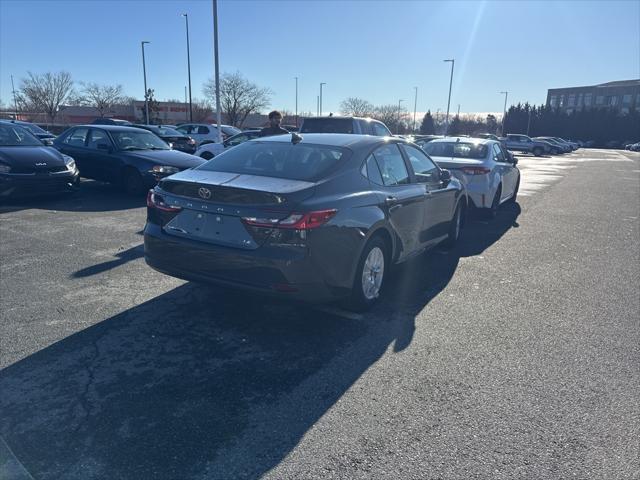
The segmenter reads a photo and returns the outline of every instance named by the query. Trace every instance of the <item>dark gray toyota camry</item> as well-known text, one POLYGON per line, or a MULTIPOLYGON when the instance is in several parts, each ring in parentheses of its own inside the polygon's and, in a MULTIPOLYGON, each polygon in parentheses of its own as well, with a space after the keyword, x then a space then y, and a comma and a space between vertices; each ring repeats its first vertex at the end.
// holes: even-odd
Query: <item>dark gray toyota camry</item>
POLYGON ((347 298, 355 309, 366 309, 376 301, 390 267, 442 242, 453 244, 459 236, 467 204, 462 185, 445 170, 441 169, 417 146, 399 138, 338 134, 293 134, 252 140, 227 151, 200 166, 165 178, 148 195, 147 223, 144 230, 145 260, 156 270, 182 279, 216 283, 316 302, 347 298))

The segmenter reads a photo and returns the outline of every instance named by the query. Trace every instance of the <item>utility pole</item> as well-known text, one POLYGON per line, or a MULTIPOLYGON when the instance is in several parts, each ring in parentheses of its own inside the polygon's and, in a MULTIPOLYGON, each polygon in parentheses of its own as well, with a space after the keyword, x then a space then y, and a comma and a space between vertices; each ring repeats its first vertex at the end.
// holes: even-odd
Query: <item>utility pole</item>
POLYGON ((221 115, 220 96, 219 66, 218 32, 218 23, 217 0, 212 0, 213 12, 214 45, 214 59, 215 79, 216 101, 216 111, 217 129, 218 143, 222 143, 221 115))
MULTIPOLYGON (((185 101, 184 102, 186 106, 187 104, 187 86, 185 86, 184 89, 184 97, 185 101)), ((185 120, 188 121, 189 121, 190 115, 189 117, 190 112, 187 107, 185 109, 186 114, 185 112, 186 117, 185 120)))
POLYGON ((457 115, 458 119, 459 118, 460 110, 460 104, 458 104, 457 115))
POLYGON ((185 13, 181 15, 185 17, 186 29, 187 52, 188 66, 188 75, 189 97, 189 121, 193 123, 192 106, 191 83, 190 55, 189 31, 188 16, 189 14, 185 13))
POLYGON ((445 137, 448 132, 448 127, 449 123, 448 121, 449 117, 450 105, 452 86, 452 82, 454 70, 455 59, 445 59, 444 62, 451 62, 451 70, 450 83, 448 99, 447 110, 445 122, 445 137))
POLYGON ((399 134, 401 118, 401 102, 405 100, 401 99, 399 99, 398 104, 398 121, 396 130, 396 134, 399 134))
POLYGON ((507 91, 502 91, 504 92, 500 92, 500 94, 504 94, 505 96, 503 113, 502 122, 502 136, 505 136, 505 124, 506 110, 508 93, 510 93, 507 91))
POLYGON ((418 86, 414 87, 415 91, 414 103, 414 107, 413 126, 413 131, 415 134, 416 128, 416 123, 417 103, 417 98, 418 86))
POLYGON ((319 116, 320 116, 320 97, 318 94, 317 99, 317 106, 316 115, 319 116))
POLYGON ((14 83, 13 75, 11 75, 11 81, 13 94, 15 113, 15 120, 18 120, 18 110, 16 96, 15 90, 14 83))
POLYGON ((298 78, 296 75, 295 80, 295 122, 297 128, 298 126, 298 78))
POLYGON ((149 125, 149 119, 148 98, 148 94, 146 74, 145 50, 144 45, 151 43, 148 41, 142 41, 141 44, 142 49, 143 69, 144 82, 145 94, 144 98, 145 100, 145 124, 149 125))
POLYGON ((320 85, 319 105, 319 116, 322 116, 322 105, 323 95, 323 85, 327 85, 326 84, 325 82, 321 82, 320 85))

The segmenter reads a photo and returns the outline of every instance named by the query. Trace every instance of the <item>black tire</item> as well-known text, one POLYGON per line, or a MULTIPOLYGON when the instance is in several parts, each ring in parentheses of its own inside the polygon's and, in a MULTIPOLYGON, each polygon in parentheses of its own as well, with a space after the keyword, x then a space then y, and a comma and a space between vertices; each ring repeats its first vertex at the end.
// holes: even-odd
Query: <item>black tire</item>
POLYGON ((543 148, 541 147, 534 147, 532 152, 535 157, 541 156, 544 152, 543 148))
POLYGON ((514 192, 512 196, 507 202, 512 203, 516 203, 518 191, 519 191, 520 179, 520 175, 518 178, 514 192))
POLYGON ((463 222, 463 216, 462 205, 459 203, 456 208, 456 210, 452 219, 449 226, 447 238, 443 243, 444 248, 453 248, 459 239, 461 233, 463 222))
POLYGON ((202 159, 209 160, 213 158, 214 158, 214 156, 211 152, 205 151, 200 155, 202 159))
POLYGON ((483 209, 483 213, 485 218, 489 220, 494 219, 497 215, 500 204, 501 192, 501 184, 497 190, 494 196, 491 207, 483 209))
POLYGON ((347 307, 352 310, 359 312, 365 311, 371 308, 376 302, 381 291, 384 286, 384 281, 388 272, 390 254, 389 256, 388 248, 384 240, 379 236, 373 236, 366 245, 359 260, 350 297, 347 303, 347 307), (372 297, 364 292, 363 279, 365 267, 365 263, 370 253, 375 249, 379 249, 382 253, 383 264, 382 273, 377 293, 372 297))
POLYGON ((132 195, 139 195, 145 192, 145 187, 143 179, 140 173, 137 170, 130 168, 125 169, 122 182, 123 182, 123 187, 126 193, 132 195))

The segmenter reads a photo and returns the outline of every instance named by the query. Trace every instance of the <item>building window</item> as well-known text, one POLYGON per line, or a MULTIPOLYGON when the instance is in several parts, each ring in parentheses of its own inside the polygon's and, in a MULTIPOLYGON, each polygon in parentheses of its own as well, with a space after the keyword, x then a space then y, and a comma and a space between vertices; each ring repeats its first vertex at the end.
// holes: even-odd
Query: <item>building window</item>
POLYGON ((557 105, 557 97, 554 95, 553 94, 550 98, 550 106, 555 108, 557 105))
POLYGON ((636 107, 639 108, 640 108, 640 94, 637 94, 636 97, 636 107))
POLYGON ((577 104, 578 106, 582 106, 583 104, 583 94, 581 93, 580 92, 577 96, 577 104))
POLYGON ((561 108, 565 106, 564 95, 560 95, 559 98, 559 107, 561 107, 561 108))
POLYGON ((618 97, 616 96, 613 96, 609 97, 609 105, 612 106, 616 106, 618 102, 618 97))
POLYGON ((595 104, 598 105, 603 105, 604 103, 604 96, 596 96, 596 99, 595 104))
POLYGON ((631 94, 625 94, 627 95, 623 95, 622 102, 625 105, 629 105, 631 104, 632 96, 631 94))
POLYGON ((584 105, 587 106, 591 106, 592 98, 592 93, 586 93, 584 97, 584 105))
POLYGON ((575 106, 576 96, 575 94, 572 94, 568 96, 568 105, 569 107, 573 107, 575 106))

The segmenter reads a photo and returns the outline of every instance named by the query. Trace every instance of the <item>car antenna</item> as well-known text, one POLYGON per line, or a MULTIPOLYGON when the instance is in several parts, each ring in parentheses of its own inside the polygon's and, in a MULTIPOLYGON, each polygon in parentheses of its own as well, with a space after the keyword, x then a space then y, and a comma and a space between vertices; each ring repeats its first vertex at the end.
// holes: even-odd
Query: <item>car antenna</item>
POLYGON ((295 145, 299 143, 303 140, 303 137, 295 132, 291 132, 292 137, 291 138, 291 143, 295 145))

